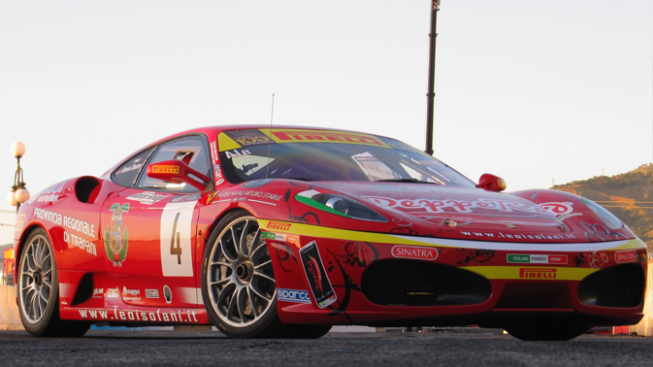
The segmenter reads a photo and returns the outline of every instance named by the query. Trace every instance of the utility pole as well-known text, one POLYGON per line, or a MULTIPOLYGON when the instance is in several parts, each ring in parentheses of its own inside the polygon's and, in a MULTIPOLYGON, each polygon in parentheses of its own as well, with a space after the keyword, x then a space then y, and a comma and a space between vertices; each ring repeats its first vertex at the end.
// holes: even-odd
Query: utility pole
POLYGON ((433 155, 433 137, 434 115, 434 100, 435 94, 434 90, 435 82, 435 67, 437 27, 437 13, 439 10, 440 0, 431 0, 431 27, 429 36, 430 44, 428 81, 427 104, 427 116, 426 139, 426 147, 425 152, 430 155, 433 155))

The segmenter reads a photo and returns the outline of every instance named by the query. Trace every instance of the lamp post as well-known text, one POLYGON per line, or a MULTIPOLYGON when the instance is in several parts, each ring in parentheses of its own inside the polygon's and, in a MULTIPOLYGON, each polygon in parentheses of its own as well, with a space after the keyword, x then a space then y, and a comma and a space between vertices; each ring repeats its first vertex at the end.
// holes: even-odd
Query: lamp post
POLYGON ((26 188, 26 184, 23 180, 23 172, 20 163, 21 157, 25 154, 26 148, 22 142, 15 142, 11 147, 11 152, 17 160, 17 168, 15 173, 13 186, 11 187, 12 191, 8 195, 7 199, 10 205, 17 207, 16 211, 18 212, 21 204, 29 200, 30 196, 29 192, 26 188))
POLYGON ((430 155, 433 155, 433 137, 434 121, 435 73, 436 40, 437 34, 437 13, 439 10, 440 4, 440 0, 431 0, 431 24, 429 38, 429 62, 428 83, 427 102, 426 147, 425 152, 430 155))

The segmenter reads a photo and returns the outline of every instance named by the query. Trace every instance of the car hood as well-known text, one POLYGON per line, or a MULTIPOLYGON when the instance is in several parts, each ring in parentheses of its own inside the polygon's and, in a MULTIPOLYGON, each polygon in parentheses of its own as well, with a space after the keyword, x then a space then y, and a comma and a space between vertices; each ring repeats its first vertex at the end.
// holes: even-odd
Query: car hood
POLYGON ((388 229, 392 233, 459 238, 474 240, 501 241, 564 242, 586 242, 587 240, 582 234, 578 234, 578 229, 565 223, 545 206, 515 195, 487 191, 476 188, 450 187, 430 184, 408 183, 328 183, 323 186, 350 196, 374 208, 394 225, 388 229))

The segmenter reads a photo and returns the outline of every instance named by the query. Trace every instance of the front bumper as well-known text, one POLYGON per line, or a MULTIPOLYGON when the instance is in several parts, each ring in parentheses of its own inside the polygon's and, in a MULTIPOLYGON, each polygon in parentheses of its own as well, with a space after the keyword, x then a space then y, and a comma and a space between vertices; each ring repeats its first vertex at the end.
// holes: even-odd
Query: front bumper
POLYGON ((576 244, 548 244, 484 242, 403 236, 333 229, 305 224, 258 221, 271 251, 278 291, 278 313, 283 323, 352 324, 383 326, 411 326, 479 325, 497 327, 527 323, 545 323, 595 325, 635 325, 642 318, 643 300, 646 276, 646 246, 640 239, 609 242, 576 244), (324 277, 316 290, 318 275, 308 270, 299 250, 309 245, 317 247, 324 277), (330 286, 335 295, 330 302, 322 301, 322 296, 330 286))

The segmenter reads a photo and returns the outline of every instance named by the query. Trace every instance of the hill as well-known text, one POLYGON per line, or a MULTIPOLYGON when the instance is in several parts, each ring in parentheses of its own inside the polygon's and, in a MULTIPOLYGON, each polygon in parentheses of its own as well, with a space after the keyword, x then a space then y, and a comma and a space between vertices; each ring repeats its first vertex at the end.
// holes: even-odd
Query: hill
POLYGON ((552 189, 570 192, 587 198, 605 207, 622 220, 632 229, 639 238, 646 242, 649 252, 653 252, 653 164, 645 164, 632 171, 611 177, 603 176, 596 176, 589 179, 551 187, 552 189))

